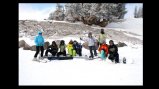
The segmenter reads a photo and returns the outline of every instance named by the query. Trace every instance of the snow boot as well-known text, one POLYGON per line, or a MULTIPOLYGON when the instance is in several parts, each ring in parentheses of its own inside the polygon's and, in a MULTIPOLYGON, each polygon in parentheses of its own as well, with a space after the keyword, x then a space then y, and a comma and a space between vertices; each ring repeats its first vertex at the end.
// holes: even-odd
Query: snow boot
POLYGON ((93 57, 89 56, 89 60, 93 60, 93 57))
POLYGON ((35 56, 32 61, 37 61, 37 58, 35 56))

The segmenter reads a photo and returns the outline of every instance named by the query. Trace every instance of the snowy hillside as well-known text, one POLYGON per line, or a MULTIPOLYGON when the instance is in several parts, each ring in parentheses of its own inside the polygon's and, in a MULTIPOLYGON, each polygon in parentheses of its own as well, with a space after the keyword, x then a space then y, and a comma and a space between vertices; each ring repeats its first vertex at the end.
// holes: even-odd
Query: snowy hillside
MULTIPOLYGON (((38 25, 40 25, 43 30, 44 30, 43 35, 45 38, 46 39, 57 39, 59 38, 68 36, 73 35, 77 37, 87 36, 88 32, 93 32, 94 37, 95 36, 99 35, 101 27, 97 26, 90 26, 80 23, 81 22, 75 23, 71 23, 63 21, 52 21, 48 20, 44 21, 35 21, 29 20, 25 21, 21 20, 19 22, 19 35, 20 39, 26 38, 27 36, 27 40, 29 38, 33 39, 37 34, 38 25)), ((111 38, 108 36, 109 39, 115 40, 119 42, 120 41, 124 42, 124 41, 133 43, 134 44, 142 44, 143 38, 143 34, 142 36, 143 30, 143 26, 142 28, 143 20, 140 18, 136 19, 126 19, 122 22, 112 23, 109 24, 108 27, 103 28, 108 35, 112 35, 111 36, 111 38)))
POLYGON ((127 18, 129 19, 125 19, 125 21, 116 23, 111 23, 105 28, 113 28, 113 29, 126 31, 134 33, 141 35, 143 35, 143 18, 127 18))

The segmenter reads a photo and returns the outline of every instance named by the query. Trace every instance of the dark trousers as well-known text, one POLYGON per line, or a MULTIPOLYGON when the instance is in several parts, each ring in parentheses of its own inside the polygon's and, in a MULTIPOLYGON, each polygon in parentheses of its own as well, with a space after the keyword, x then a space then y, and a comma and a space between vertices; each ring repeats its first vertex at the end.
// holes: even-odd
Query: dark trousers
POLYGON ((43 57, 44 47, 42 46, 36 46, 36 52, 34 56, 34 57, 38 57, 37 56, 39 53, 39 49, 41 52, 41 57, 43 57))
POLYGON ((82 49, 80 48, 81 49, 76 49, 76 53, 80 56, 82 56, 82 49))
POLYGON ((94 55, 97 56, 97 54, 95 46, 89 46, 91 56, 89 57, 94 58, 94 55), (93 52, 94 50, 94 54, 93 56, 93 52))
POLYGON ((55 56, 57 53, 58 52, 54 52, 48 49, 45 51, 45 56, 48 56, 48 52, 49 52, 53 55, 51 56, 55 56))
POLYGON ((58 58, 60 55, 66 56, 66 51, 62 52, 58 52, 57 54, 58 58))
POLYGON ((113 53, 115 54, 110 54, 109 57, 110 60, 114 61, 115 59, 115 63, 119 63, 119 54, 117 53, 113 53))
POLYGON ((97 51, 98 49, 98 48, 103 44, 99 42, 97 44, 97 51))

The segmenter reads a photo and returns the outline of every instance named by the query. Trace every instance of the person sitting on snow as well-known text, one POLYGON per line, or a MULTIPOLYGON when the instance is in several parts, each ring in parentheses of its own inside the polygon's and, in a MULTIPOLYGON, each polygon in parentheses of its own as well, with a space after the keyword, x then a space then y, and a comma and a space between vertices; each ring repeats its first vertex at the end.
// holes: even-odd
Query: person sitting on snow
POLYGON ((73 41, 71 39, 67 46, 68 52, 69 55, 72 56, 76 56, 76 52, 73 46, 73 41))
POLYGON ((39 50, 41 50, 41 60, 43 57, 44 46, 43 48, 44 44, 44 39, 42 35, 42 32, 40 30, 38 33, 38 36, 36 36, 34 42, 35 40, 36 48, 36 53, 35 53, 33 61, 36 61, 37 59, 37 55, 39 54, 39 50))
POLYGON ((66 41, 62 40, 61 39, 60 44, 58 48, 60 49, 60 52, 57 53, 57 57, 59 57, 61 55, 66 56, 66 49, 65 51, 66 47, 65 42, 66 41))
POLYGON ((110 44, 109 47, 109 54, 110 54, 108 58, 113 62, 115 59, 115 63, 119 63, 119 59, 118 48, 114 43, 113 40, 110 40, 109 43, 110 44))
POLYGON ((82 47, 81 43, 79 43, 76 41, 75 40, 73 46, 76 51, 76 53, 80 56, 82 56, 82 47))
POLYGON ((76 49, 77 51, 76 46, 77 41, 75 39, 73 42, 73 48, 76 52, 77 53, 76 49))
POLYGON ((55 41, 54 40, 50 46, 49 45, 45 53, 46 58, 48 56, 48 52, 49 52, 53 55, 51 56, 55 56, 57 54, 58 50, 58 49, 57 45, 55 41))
POLYGON ((105 41, 103 41, 98 50, 100 54, 101 59, 105 60, 107 58, 108 54, 108 46, 105 41))

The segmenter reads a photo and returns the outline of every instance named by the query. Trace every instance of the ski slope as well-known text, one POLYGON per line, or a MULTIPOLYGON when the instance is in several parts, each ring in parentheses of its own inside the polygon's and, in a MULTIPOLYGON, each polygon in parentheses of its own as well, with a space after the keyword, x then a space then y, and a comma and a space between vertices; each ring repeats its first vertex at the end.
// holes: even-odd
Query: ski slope
POLYGON ((128 19, 124 19, 126 20, 122 22, 116 22, 118 23, 113 22, 109 24, 108 25, 106 28, 112 28, 118 30, 126 31, 138 34, 143 36, 143 18, 126 18, 128 19))
MULTIPOLYGON (((87 60, 79 58, 75 58, 72 60, 56 60, 46 63, 40 63, 33 61, 32 60, 35 53, 35 51, 22 50, 24 49, 20 48, 19 51, 19 84, 20 86, 25 85, 143 85, 143 59, 142 55, 143 51, 143 47, 142 45, 138 45, 128 44, 128 46, 119 48, 119 56, 121 60, 125 56, 127 60, 127 64, 115 64, 111 62, 111 61, 107 59, 106 61, 101 61, 101 59, 89 60, 87 60)), ((66 37, 62 38, 59 38, 65 40, 66 44, 68 43, 70 39, 80 41, 78 37, 66 37)), ((82 50, 82 54, 85 55, 89 55, 89 50, 83 48, 82 50)), ((29 42, 28 44, 30 45, 34 43, 34 41, 30 39, 23 38, 25 41, 25 39, 29 42)), ((47 41, 51 42, 55 39, 47 39, 47 41)), ((109 40, 110 39, 106 40, 109 41, 109 40)))

